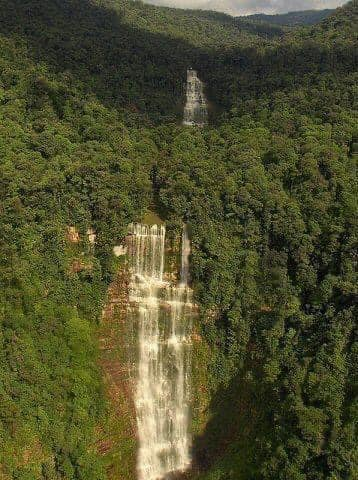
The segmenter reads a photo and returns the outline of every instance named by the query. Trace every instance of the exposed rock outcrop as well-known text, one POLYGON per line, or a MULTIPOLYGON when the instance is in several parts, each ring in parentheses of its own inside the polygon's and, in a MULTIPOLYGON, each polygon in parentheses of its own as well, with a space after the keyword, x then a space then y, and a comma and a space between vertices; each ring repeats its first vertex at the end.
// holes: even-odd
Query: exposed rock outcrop
POLYGON ((131 473, 131 478, 135 478, 136 428, 135 408, 133 402, 134 393, 133 356, 136 347, 134 337, 131 330, 132 325, 127 321, 127 317, 129 301, 128 280, 128 271, 125 264, 117 274, 115 279, 109 287, 107 301, 102 314, 102 320, 100 330, 100 364, 103 374, 106 391, 110 406, 109 423, 100 428, 98 450, 104 455, 121 457, 116 460, 116 464, 113 468, 113 475, 109 471, 109 478, 123 478, 119 475, 122 470, 131 473))

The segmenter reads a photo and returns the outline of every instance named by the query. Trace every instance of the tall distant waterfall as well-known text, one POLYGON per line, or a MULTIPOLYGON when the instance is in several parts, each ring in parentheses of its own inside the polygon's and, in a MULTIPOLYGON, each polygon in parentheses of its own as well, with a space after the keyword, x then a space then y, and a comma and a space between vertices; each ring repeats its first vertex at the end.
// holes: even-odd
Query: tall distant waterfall
POLYGON ((199 79, 196 71, 192 69, 188 69, 187 73, 186 96, 186 104, 184 110, 184 114, 183 125, 191 125, 204 126, 207 122, 208 117, 207 106, 207 102, 204 94, 202 81, 199 79))
POLYGON ((131 272, 130 299, 138 308, 139 352, 137 384, 135 398, 139 444, 137 464, 138 480, 156 480, 165 478, 170 472, 185 470, 191 462, 190 453, 189 410, 190 390, 189 376, 190 364, 190 327, 191 292, 188 286, 188 273, 190 245, 185 227, 182 238, 181 275, 179 285, 174 285, 169 282, 169 272, 165 273, 165 226, 133 224, 130 227, 129 247, 131 272))

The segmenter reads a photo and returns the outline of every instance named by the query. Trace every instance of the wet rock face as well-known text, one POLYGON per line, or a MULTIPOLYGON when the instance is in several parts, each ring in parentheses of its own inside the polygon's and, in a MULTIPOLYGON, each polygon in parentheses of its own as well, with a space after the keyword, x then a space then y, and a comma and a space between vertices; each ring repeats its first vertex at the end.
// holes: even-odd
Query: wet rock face
POLYGON ((208 117, 207 108, 207 103, 203 89, 203 84, 200 79, 199 79, 195 70, 189 69, 187 73, 186 104, 184 110, 184 114, 183 125, 204 126, 207 122, 208 117))
POLYGON ((136 342, 134 327, 128 320, 129 298, 129 272, 125 264, 118 271, 108 290, 107 301, 102 313, 102 318, 99 333, 99 347, 100 351, 99 362, 103 373, 104 387, 108 401, 109 417, 106 424, 100 426, 99 430, 98 451, 109 459, 108 468, 108 478, 114 480, 120 478, 136 479, 136 469, 137 431, 134 398, 135 385, 134 381, 133 364, 135 356, 136 342), (126 452, 126 455, 118 455, 118 452, 126 452))

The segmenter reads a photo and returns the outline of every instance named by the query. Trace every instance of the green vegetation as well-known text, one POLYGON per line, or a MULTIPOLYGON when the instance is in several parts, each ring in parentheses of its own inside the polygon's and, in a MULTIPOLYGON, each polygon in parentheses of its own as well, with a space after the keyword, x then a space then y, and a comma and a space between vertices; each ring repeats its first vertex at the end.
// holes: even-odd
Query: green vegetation
POLYGON ((1 478, 19 479, 54 478, 97 480, 105 477, 95 446, 95 429, 105 411, 100 378, 96 362, 96 329, 111 272, 110 248, 123 234, 128 223, 151 198, 149 177, 141 168, 152 156, 143 139, 139 139, 125 128, 117 111, 104 106, 94 95, 86 94, 70 75, 53 73, 44 63, 34 64, 23 41, 2 36, 1 41, 0 80, 1 232, 1 275, 0 440, 1 478), (76 225, 80 235, 80 243, 72 243, 66 238, 68 226, 76 225), (95 250, 88 242, 86 232, 92 226, 98 234, 95 250))
POLYGON ((210 12, 176 11, 123 0, 0 0, 0 281, 2 288, 0 321, 0 478, 7 480, 104 480, 119 468, 107 469, 108 461, 97 452, 101 426, 108 424, 108 411, 97 360, 97 338, 101 309, 115 268, 110 249, 123 238, 127 224, 154 208, 173 230, 185 219, 192 229, 192 275, 196 298, 201 307, 197 354, 196 383, 204 383, 195 400, 194 477, 207 480, 352 480, 357 477, 356 432, 356 298, 355 253, 357 226, 356 155, 351 154, 358 131, 356 108, 357 22, 358 2, 354 0, 318 25, 284 31, 278 26, 262 25, 210 12), (196 67, 206 84, 211 107, 211 126, 204 129, 180 127, 186 67, 196 67), (96 246, 89 244, 86 231, 92 227, 97 233, 96 246))
POLYGON ((326 9, 324 10, 309 10, 289 12, 290 13, 273 15, 265 14, 257 14, 251 15, 247 17, 241 17, 243 18, 252 20, 256 21, 260 21, 271 24, 283 26, 297 26, 312 25, 316 24, 320 22, 335 12, 333 9, 326 9))

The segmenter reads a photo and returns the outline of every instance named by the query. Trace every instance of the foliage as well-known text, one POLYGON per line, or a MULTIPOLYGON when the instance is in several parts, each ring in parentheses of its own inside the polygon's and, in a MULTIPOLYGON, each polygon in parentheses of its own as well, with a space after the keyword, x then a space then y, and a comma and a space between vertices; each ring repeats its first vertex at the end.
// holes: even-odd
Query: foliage
POLYGON ((113 273, 111 249, 125 235, 126 225, 152 207, 174 228, 184 220, 190 224, 193 244, 192 275, 196 298, 201 307, 200 334, 204 344, 197 350, 206 373, 196 372, 197 379, 208 379, 201 401, 210 408, 206 419, 197 405, 194 448, 201 479, 291 479, 296 480, 353 479, 357 473, 355 450, 356 384, 355 301, 356 189, 356 156, 351 148, 357 136, 356 93, 356 0, 318 25, 284 32, 277 26, 258 25, 212 12, 166 10, 126 0, 0 1, 0 281, 2 286, 0 344, 0 476, 5 479, 67 479, 102 480, 110 475, 97 448, 99 425, 109 420, 97 361, 97 329, 108 283, 113 273), (185 69, 192 64, 206 81, 211 110, 211 127, 203 129, 180 127, 185 69), (89 227, 97 232, 95 247, 87 239, 89 227), (80 233, 78 242, 68 236, 71 225, 80 233))
POLYGON ((98 479, 106 477, 96 452, 94 430, 104 412, 102 387, 96 361, 96 329, 110 273, 110 247, 123 236, 127 224, 149 201, 151 188, 148 175, 139 173, 151 154, 147 151, 139 155, 145 140, 140 141, 126 130, 117 112, 104 107, 94 96, 85 96, 64 76, 52 75, 44 65, 34 65, 28 58, 24 44, 2 38, 1 43, 1 89, 2 103, 0 108, 1 202, 1 262, 0 271, 2 290, 1 302, 0 417, 0 464, 6 478, 28 479, 39 478, 98 479), (80 243, 71 243, 67 238, 67 228, 74 224, 80 233, 80 243), (88 243, 86 231, 91 227, 98 233, 95 249, 88 243))
POLYGON ((302 25, 311 25, 319 23, 330 15, 334 13, 334 9, 326 9, 324 10, 312 10, 296 11, 283 14, 277 14, 273 15, 265 14, 254 14, 243 18, 249 19, 255 21, 259 21, 267 23, 272 24, 283 26, 290 26, 290 27, 302 25))

